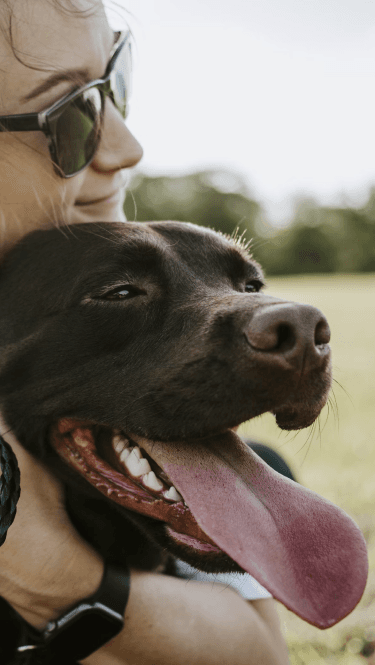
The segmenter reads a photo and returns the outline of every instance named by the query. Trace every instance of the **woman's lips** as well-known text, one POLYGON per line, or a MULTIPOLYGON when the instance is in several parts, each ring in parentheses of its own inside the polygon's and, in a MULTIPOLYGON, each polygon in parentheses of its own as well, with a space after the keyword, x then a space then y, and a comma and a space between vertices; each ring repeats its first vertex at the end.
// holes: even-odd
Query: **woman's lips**
POLYGON ((92 201, 82 202, 78 201, 74 204, 79 207, 85 207, 97 205, 101 205, 109 203, 113 203, 118 202, 123 194, 123 191, 116 191, 116 192, 112 194, 107 197, 100 198, 92 201))

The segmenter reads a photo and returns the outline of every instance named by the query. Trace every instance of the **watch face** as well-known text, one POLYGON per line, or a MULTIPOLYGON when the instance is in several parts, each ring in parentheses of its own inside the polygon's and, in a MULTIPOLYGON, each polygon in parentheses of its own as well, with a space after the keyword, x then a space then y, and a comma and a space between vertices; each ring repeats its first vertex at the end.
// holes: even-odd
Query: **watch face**
POLYGON ((80 660, 88 656, 97 650, 120 632, 124 624, 123 619, 117 616, 109 609, 87 608, 82 603, 83 611, 76 613, 71 620, 64 623, 62 627, 52 631, 49 635, 45 637, 45 642, 52 652, 61 658, 63 656, 80 660))

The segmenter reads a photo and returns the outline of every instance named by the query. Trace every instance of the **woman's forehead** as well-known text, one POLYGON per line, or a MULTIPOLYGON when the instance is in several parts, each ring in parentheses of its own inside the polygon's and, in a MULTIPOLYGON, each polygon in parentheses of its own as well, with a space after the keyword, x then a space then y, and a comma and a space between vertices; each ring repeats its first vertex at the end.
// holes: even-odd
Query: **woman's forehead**
POLYGON ((36 98, 26 102, 22 99, 52 74, 70 69, 88 69, 91 79, 100 78, 104 73, 114 41, 113 32, 108 23, 104 8, 101 0, 75 0, 67 5, 72 11, 60 9, 58 2, 42 0, 16 0, 12 17, 12 39, 17 57, 13 54, 9 41, 9 17, 6 9, 0 9, 1 25, 3 29, 0 33, 0 114, 36 112, 41 110, 52 103, 71 89, 72 82, 65 81, 36 98), (25 66, 23 62, 32 67, 39 67, 41 71, 25 66))

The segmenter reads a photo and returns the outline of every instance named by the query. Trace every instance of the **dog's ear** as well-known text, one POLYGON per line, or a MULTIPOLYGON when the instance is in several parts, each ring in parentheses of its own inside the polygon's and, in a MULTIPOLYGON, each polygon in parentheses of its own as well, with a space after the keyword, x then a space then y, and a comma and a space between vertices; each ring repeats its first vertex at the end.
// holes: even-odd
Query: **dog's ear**
POLYGON ((29 352, 29 345, 26 340, 22 340, 22 342, 7 345, 0 347, 0 395, 10 390, 18 384, 21 385, 20 380, 23 381, 25 375, 22 371, 22 364, 27 363, 26 358, 29 352))
POLYGON ((35 359, 33 351, 35 336, 30 336, 30 338, 25 339, 17 343, 10 344, 0 347, 0 405, 13 394, 27 388, 31 377, 31 367, 35 365, 35 359))
POLYGON ((48 425, 45 418, 41 418, 37 413, 37 407, 33 408, 33 398, 35 394, 35 371, 38 365, 37 357, 34 344, 36 335, 32 335, 20 342, 0 347, 0 410, 6 422, 24 447, 30 450, 41 459, 44 455, 44 447, 43 443, 48 425), (33 413, 32 417, 25 417, 25 414, 33 413))

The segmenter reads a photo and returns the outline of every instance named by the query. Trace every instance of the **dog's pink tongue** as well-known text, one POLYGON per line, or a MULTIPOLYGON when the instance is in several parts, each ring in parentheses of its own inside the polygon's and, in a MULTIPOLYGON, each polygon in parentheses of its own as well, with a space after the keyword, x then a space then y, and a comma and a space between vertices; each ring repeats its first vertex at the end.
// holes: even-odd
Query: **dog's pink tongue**
POLYGON ((273 596, 306 621, 320 628, 328 628, 342 619, 354 609, 363 594, 368 572, 368 561, 365 541, 357 525, 344 511, 322 497, 277 473, 265 463, 232 431, 222 435, 193 442, 153 443, 148 446, 150 454, 164 469, 184 498, 200 527, 216 544, 263 585, 273 596))

